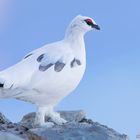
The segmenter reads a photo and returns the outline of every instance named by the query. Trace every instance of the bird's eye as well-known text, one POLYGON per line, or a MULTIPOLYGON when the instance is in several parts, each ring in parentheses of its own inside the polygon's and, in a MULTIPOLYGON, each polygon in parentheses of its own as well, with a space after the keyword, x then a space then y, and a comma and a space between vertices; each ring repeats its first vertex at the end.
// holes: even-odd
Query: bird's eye
POLYGON ((93 26, 93 23, 91 19, 86 19, 84 20, 89 26, 93 26))

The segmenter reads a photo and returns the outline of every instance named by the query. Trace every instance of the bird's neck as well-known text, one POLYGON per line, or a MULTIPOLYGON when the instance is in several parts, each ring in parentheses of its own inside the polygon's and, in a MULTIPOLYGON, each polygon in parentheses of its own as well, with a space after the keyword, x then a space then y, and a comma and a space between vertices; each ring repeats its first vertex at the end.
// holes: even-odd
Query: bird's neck
POLYGON ((69 29, 66 30, 65 36, 65 40, 74 41, 78 39, 82 39, 82 41, 85 33, 81 30, 78 28, 72 26, 71 28, 71 26, 67 28, 69 29))
POLYGON ((76 56, 80 59, 81 57, 81 59, 85 58, 86 53, 85 55, 85 50, 84 35, 86 33, 84 33, 79 30, 75 30, 69 29, 66 31, 65 38, 64 40, 68 42, 69 43, 71 48, 75 53, 76 56))

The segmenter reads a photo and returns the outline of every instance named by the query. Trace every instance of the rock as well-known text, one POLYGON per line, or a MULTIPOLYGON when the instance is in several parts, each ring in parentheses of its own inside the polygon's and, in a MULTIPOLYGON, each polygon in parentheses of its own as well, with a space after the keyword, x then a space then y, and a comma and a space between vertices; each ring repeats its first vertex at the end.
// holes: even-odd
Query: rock
POLYGON ((63 126, 56 126, 50 129, 46 128, 41 128, 31 129, 29 134, 28 132, 28 136, 30 136, 30 139, 33 140, 34 140, 30 134, 34 134, 40 137, 38 140, 128 140, 128 137, 126 135, 122 135, 117 132, 116 132, 113 130, 108 128, 108 127, 101 125, 97 123, 92 124, 82 123, 70 123, 63 126))
MULTIPOLYGON (((81 110, 77 110, 79 111, 58 111, 60 114, 60 116, 69 122, 78 122, 82 121, 82 118, 83 120, 86 116, 85 112, 81 110)), ((26 115, 25 115, 21 121, 20 124, 21 124, 26 127, 30 128, 34 128, 35 127, 34 124, 35 117, 35 113, 30 113, 26 115)), ((46 119, 45 117, 46 121, 50 121, 52 120, 48 120, 47 116, 46 119)))
MULTIPOLYGON (((85 112, 80 110, 81 111, 60 111, 61 117, 62 117, 68 121, 69 122, 61 126, 55 125, 51 128, 41 127, 35 127, 34 124, 35 113, 30 113, 24 116, 20 123, 12 123, 1 114, 0 115, 0 140, 49 140, 129 140, 128 136, 124 134, 120 134, 114 130, 91 120, 86 118, 85 112)), ((46 120, 48 119, 46 116, 46 120)))
POLYGON ((78 111, 59 111, 61 117, 68 121, 69 122, 79 122, 86 117, 86 113, 84 111, 80 110, 78 111))
POLYGON ((11 122, 1 113, 0 114, 0 124, 6 124, 11 122))
POLYGON ((0 140, 25 140, 21 138, 20 137, 8 132, 0 132, 0 140))

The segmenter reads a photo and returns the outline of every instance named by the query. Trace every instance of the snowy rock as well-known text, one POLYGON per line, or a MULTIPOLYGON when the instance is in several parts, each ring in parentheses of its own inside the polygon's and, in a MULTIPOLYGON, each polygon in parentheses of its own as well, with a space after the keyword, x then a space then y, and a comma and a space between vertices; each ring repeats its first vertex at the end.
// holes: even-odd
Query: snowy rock
MULTIPOLYGON (((69 122, 79 122, 86 117, 86 115, 84 111, 80 110, 76 111, 58 111, 60 114, 60 116, 69 122)), ((30 113, 26 115, 25 115, 21 121, 20 124, 21 124, 26 127, 30 128, 34 128, 35 127, 34 124, 35 117, 35 113, 30 113)), ((50 121, 52 120, 48 120, 50 119, 46 117, 45 119, 46 121, 50 121)))
POLYGON ((128 140, 128 137, 125 135, 124 134, 122 135, 117 132, 116 132, 113 130, 108 128, 108 127, 101 125, 97 123, 89 124, 85 122, 81 123, 71 123, 61 126, 56 126, 50 129, 46 128, 41 128, 31 129, 30 132, 32 133, 27 133, 31 140, 35 140, 32 137, 33 135, 34 134, 40 137, 39 140, 128 140), (30 135, 31 134, 32 134, 32 136, 30 135))
MULTIPOLYGON (((79 110, 81 111, 60 111, 61 117, 65 118, 65 119, 69 122, 61 126, 55 125, 54 126, 50 128, 42 127, 35 127, 34 124, 35 113, 30 113, 24 116, 20 123, 13 123, 6 119, 4 115, 0 114, 0 140, 129 140, 128 136, 124 134, 121 134, 112 129, 93 121, 89 119, 86 119, 86 116, 84 112, 84 111, 79 110)), ((46 116, 46 120, 49 121, 48 119, 46 116)))
POLYGON ((10 123, 10 119, 9 121, 1 112, 0 114, 0 124, 4 124, 7 123, 5 124, 10 123))
POLYGON ((20 137, 15 135, 11 133, 5 132, 0 132, 0 140, 25 140, 21 138, 20 137))

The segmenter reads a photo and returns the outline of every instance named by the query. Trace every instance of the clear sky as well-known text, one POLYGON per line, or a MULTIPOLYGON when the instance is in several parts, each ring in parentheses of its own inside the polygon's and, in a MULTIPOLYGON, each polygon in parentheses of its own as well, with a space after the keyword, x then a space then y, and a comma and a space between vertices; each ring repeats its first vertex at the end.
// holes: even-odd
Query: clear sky
MULTIPOLYGON (((44 0, 37 1, 33 0, 12 0, 10 4, 7 0, 0 0, 0 71, 12 65, 21 60, 21 58, 30 51, 48 43, 62 39, 66 28, 69 23, 76 15, 81 14, 86 16, 90 16, 101 26, 101 31, 94 31, 89 33, 85 36, 85 40, 87 53, 87 69, 84 77, 78 88, 60 104, 57 108, 59 110, 73 110, 82 109, 86 111, 88 117, 103 124, 107 125, 121 133, 126 133, 130 136, 131 140, 135 140, 137 134, 140 134, 140 73, 140 7, 140 0, 119 0, 115 1, 111 0, 88 0, 84 1, 78 0, 58 0, 60 1, 52 0, 48 1, 44 0)), ((12 120, 16 122, 20 120, 24 114, 35 110, 35 106, 20 101, 12 100, 0 100, 0 111, 2 112, 12 120)))

